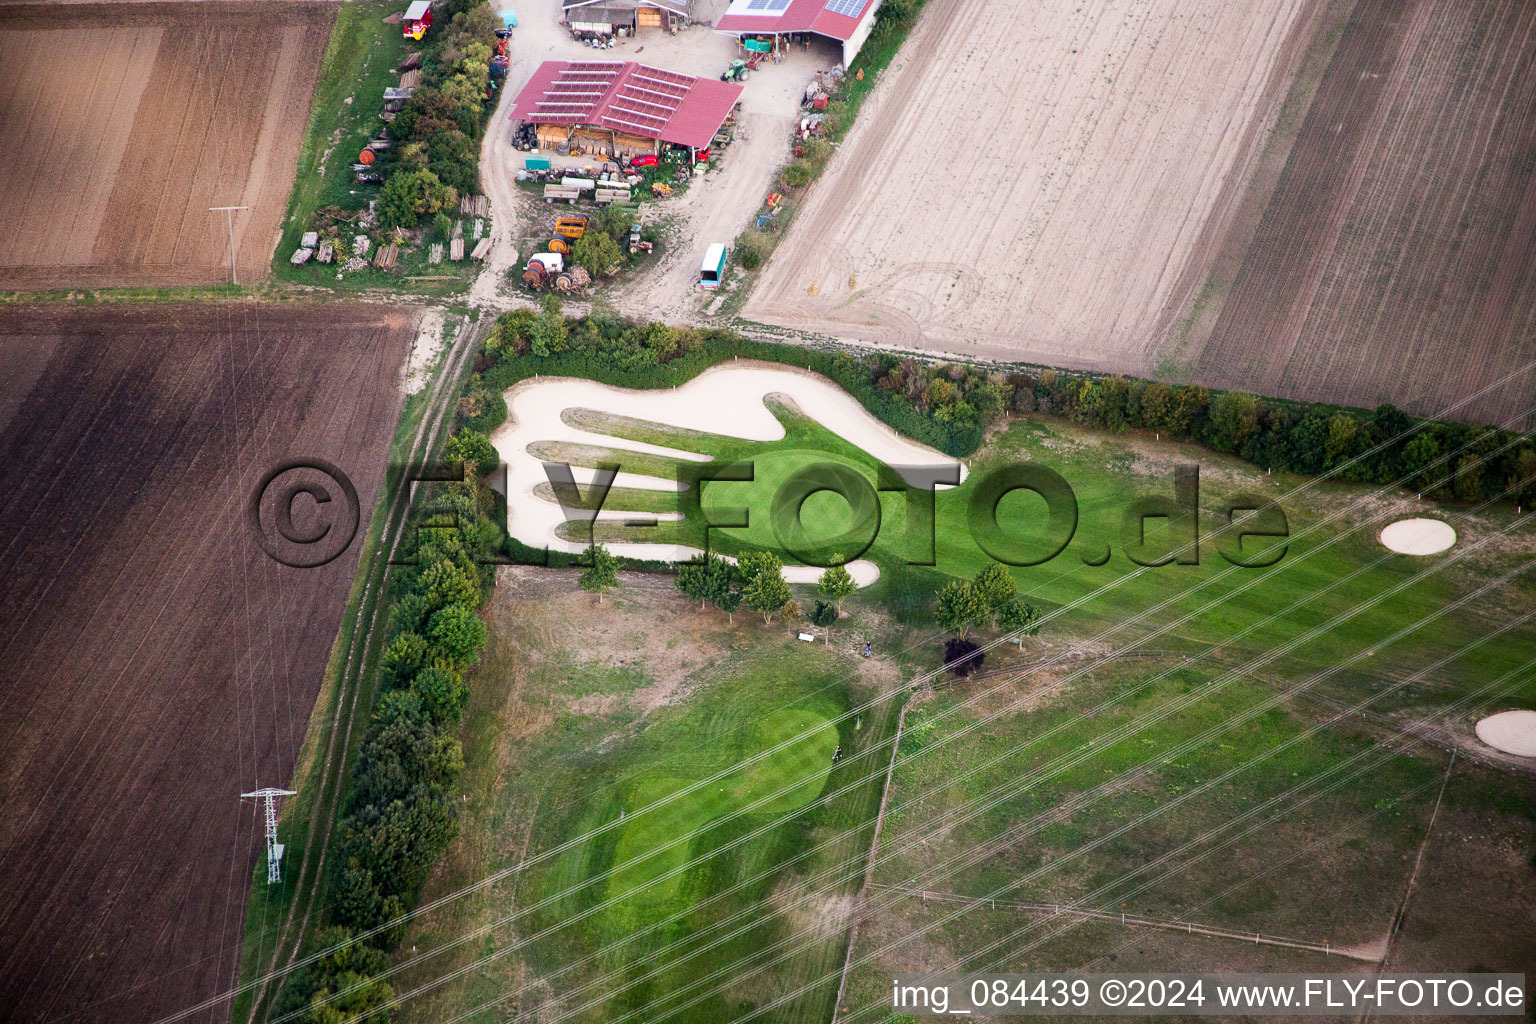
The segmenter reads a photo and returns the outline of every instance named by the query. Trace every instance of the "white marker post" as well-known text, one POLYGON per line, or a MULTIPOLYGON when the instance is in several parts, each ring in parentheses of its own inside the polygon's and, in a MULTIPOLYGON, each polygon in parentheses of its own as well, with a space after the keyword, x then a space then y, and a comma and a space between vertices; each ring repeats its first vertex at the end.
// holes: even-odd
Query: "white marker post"
POLYGON ((247 210, 251 207, 245 205, 208 208, 210 212, 225 212, 227 221, 232 284, 238 285, 232 223, 233 213, 238 210, 247 210))

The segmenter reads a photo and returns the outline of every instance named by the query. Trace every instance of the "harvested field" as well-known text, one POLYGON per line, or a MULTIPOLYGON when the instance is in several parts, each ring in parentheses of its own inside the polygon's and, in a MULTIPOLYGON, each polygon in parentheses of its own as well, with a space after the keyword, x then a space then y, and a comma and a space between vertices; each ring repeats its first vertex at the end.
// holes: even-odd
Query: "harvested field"
MULTIPOLYGON (((289 781, 355 568, 358 539, 320 569, 285 568, 263 553, 246 521, 246 506, 263 475, 284 460, 321 458, 342 469, 357 487, 361 536, 380 484, 402 399, 398 379, 415 317, 382 307, 233 304, 0 308, 0 370, 12 384, 0 409, 0 448, 9 481, 0 500, 0 662, 7 711, 0 726, 0 935, 0 1020, 153 1020, 233 983, 250 878, 261 854, 261 820, 240 792, 289 781)), ((312 535, 318 515, 305 498, 294 503, 294 528, 312 535)))
POLYGON ((743 314, 751 319, 880 343, 1130 371, 1151 369, 1163 313, 1180 307, 1202 280, 1211 251, 1208 225, 1229 217, 1262 135, 1275 116, 1316 3, 1294 0, 1253 8, 1210 0, 1094 0, 1078 5, 1016 5, 930 0, 904 48, 860 113, 858 122, 768 266, 743 314))
POLYGON ((224 215, 209 212, 209 207, 244 205, 234 222, 240 279, 247 283, 267 276, 334 7, 326 4, 213 4, 37 5, 0 6, 0 65, 7 69, 0 97, 13 148, 0 166, 0 220, 9 228, 0 241, 0 289, 211 284, 229 279, 228 232, 224 215))
MULTIPOLYGON (((1369 407, 1388 400, 1425 414, 1471 394, 1536 357, 1536 7, 1518 0, 1421 0, 1403 4, 1361 3, 1347 27, 1210 338, 1193 360, 1197 377, 1210 383, 1369 407)), ((1457 417, 1494 422, 1521 415, 1536 395, 1536 379, 1530 372, 1456 412, 1457 417)))

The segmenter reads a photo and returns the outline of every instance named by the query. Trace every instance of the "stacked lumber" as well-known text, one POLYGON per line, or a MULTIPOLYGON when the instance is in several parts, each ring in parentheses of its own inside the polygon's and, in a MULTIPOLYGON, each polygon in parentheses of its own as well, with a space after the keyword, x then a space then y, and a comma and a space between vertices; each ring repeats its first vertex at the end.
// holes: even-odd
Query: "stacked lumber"
POLYGON ((390 270, 394 268, 398 260, 399 245, 392 243, 377 250, 372 265, 377 269, 390 270))
POLYGON ((442 262, 444 251, 444 246, 440 243, 433 243, 430 248, 428 257, 429 263, 434 265, 442 262))
POLYGON ((421 71, 418 69, 413 69, 403 73, 400 82, 400 88, 407 89, 413 89, 420 85, 421 77, 421 71))
POLYGON ((290 257, 290 262, 295 265, 302 265, 307 262, 314 254, 314 249, 300 247, 290 257))
POLYGON ((485 259, 489 252, 492 245, 491 238, 488 236, 479 240, 470 255, 473 260, 481 260, 485 259))
POLYGON ((451 240, 450 247, 450 254, 449 258, 454 261, 459 261, 463 260, 465 253, 464 241, 462 237, 456 237, 451 240))
POLYGON ((421 67, 423 59, 423 53, 420 51, 412 51, 406 55, 399 66, 400 72, 407 72, 421 67))
POLYGON ((460 206, 460 213, 469 216, 481 218, 489 217, 489 205, 488 198, 483 195, 474 195, 472 196, 462 196, 460 206))
POLYGON ((332 241, 328 239, 320 243, 316 256, 318 262, 324 264, 328 264, 332 262, 334 258, 334 245, 332 241))

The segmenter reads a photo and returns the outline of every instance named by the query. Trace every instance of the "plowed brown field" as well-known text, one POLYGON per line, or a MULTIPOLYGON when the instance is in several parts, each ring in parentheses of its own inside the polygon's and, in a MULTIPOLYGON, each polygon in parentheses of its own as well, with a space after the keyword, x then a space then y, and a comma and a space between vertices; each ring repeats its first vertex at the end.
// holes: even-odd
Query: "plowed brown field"
POLYGON ((233 984, 250 877, 261 852, 262 822, 241 791, 288 783, 353 576, 360 539, 321 569, 287 569, 262 553, 245 518, 246 505, 264 474, 287 458, 325 458, 349 476, 359 493, 361 537, 381 481, 400 406, 399 374, 415 317, 381 307, 241 304, 188 306, 0 306, 0 473, 0 694, 0 936, 0 1021, 148 1021, 233 984))
POLYGON ((264 278, 285 208, 334 7, 322 4, 210 3, 40 6, 0 6, 0 104, 8 146, 0 177, 0 289, 218 283, 229 278, 228 234, 224 213, 209 213, 209 207, 247 205, 234 219, 241 282, 264 278))
POLYGON ((749 319, 869 343, 1128 373, 1162 374, 1259 392, 1368 406, 1390 400, 1416 411, 1498 423, 1536 401, 1536 370, 1499 385, 1478 402, 1451 405, 1536 359, 1536 6, 1524 0, 1296 0, 1258 5, 1162 0, 1094 0, 1062 6, 931 1, 766 269, 742 312, 749 319))
POLYGON ((1281 103, 1301 24, 1309 24, 1315 0, 1281 0, 1254 6, 1211 0, 1091 0, 1069 4, 1019 4, 929 0, 909 38, 876 87, 822 181, 813 190, 743 311, 751 319, 888 344, 1130 371, 1150 369, 1162 316, 1199 285, 1209 250, 1207 224, 1230 216, 1263 134, 1281 103))
MULTIPOLYGON (((1366 406, 1390 400, 1421 414, 1435 412, 1536 359, 1536 6, 1522 0, 1422 0, 1406 3, 1359 3, 1324 79, 1251 247, 1196 367, 1197 377, 1218 385, 1366 406)), ((1455 417, 1521 425, 1523 412, 1536 398, 1536 373, 1527 372, 1454 412, 1455 417)))

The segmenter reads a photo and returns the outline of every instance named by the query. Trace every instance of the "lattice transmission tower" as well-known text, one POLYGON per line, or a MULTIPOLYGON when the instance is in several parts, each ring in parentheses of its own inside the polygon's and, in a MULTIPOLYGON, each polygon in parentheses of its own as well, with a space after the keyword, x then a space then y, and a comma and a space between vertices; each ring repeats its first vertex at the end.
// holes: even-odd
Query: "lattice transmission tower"
POLYGON ((296 795, 296 791, 269 787, 242 794, 242 799, 250 798, 263 799, 265 807, 265 832, 268 866, 268 884, 274 884, 281 881, 281 860, 285 846, 277 841, 278 809, 278 798, 291 795, 296 795))

